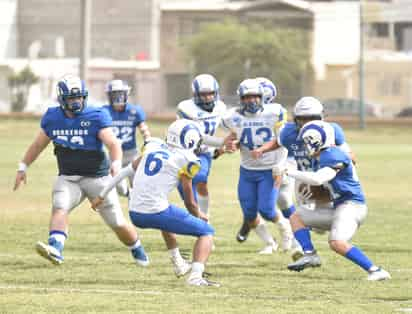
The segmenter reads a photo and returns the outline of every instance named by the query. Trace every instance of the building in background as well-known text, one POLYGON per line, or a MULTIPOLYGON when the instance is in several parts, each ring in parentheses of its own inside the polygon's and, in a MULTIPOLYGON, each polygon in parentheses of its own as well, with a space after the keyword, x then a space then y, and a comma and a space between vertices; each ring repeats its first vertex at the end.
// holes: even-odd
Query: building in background
MULTIPOLYGON (((91 98, 96 102, 105 102, 103 85, 106 81, 115 78, 126 79, 133 87, 132 101, 140 102, 148 113, 172 111, 179 100, 190 96, 190 81, 194 73, 190 62, 185 55, 185 39, 198 32, 204 23, 219 22, 228 17, 236 18, 245 23, 262 21, 275 27, 293 27, 309 31, 307 48, 311 53, 311 61, 314 71, 313 75, 305 76, 304 83, 293 91, 285 91, 294 99, 304 94, 311 94, 322 99, 335 98, 358 98, 358 73, 360 24, 359 1, 256 0, 252 1, 218 0, 124 0, 116 2, 105 0, 94 0, 92 6, 91 51, 89 85, 91 98)), ((44 0, 0 0, 0 15, 2 19, 0 26, 0 110, 7 110, 8 96, 7 76, 13 71, 20 69, 22 64, 30 64, 41 80, 32 89, 28 111, 53 102, 54 93, 49 86, 59 75, 70 71, 77 75, 80 51, 80 0, 56 0, 52 2, 44 0)), ((364 1, 365 43, 365 93, 367 101, 384 104, 386 114, 397 113, 402 106, 412 106, 412 3, 408 0, 364 1)), ((231 91, 222 90, 226 95, 231 91)))

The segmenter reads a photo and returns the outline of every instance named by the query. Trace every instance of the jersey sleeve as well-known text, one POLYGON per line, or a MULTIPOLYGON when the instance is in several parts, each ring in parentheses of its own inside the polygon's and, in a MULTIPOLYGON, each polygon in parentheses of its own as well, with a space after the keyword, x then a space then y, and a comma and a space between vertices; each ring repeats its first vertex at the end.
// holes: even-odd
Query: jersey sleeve
POLYGON ((336 149, 329 149, 324 151, 323 151, 320 156, 319 165, 320 168, 329 167, 336 170, 340 170, 348 165, 350 161, 348 156, 342 152, 336 149))
POLYGON ((50 109, 48 109, 46 113, 42 117, 40 125, 43 130, 50 139, 51 137, 51 132, 50 123, 51 119, 50 114, 50 109))
POLYGON ((287 111, 284 107, 280 105, 277 122, 276 120, 274 127, 274 132, 276 136, 277 137, 283 127, 286 123, 287 121, 287 111))
POLYGON ((102 129, 109 127, 111 127, 113 123, 111 116, 107 110, 101 109, 99 110, 98 121, 98 128, 99 130, 102 129))
POLYGON ((334 123, 332 123, 333 129, 334 127, 335 135, 335 143, 337 146, 341 145, 346 142, 344 132, 342 128, 338 124, 334 123))
POLYGON ((287 135, 288 131, 284 124, 280 129, 278 133, 279 134, 277 138, 278 144, 285 147, 287 146, 287 135))
POLYGON ((189 106, 187 105, 187 101, 183 101, 179 103, 177 107, 177 112, 176 114, 178 119, 188 119, 193 120, 193 115, 191 114, 189 106))
POLYGON ((136 106, 136 112, 135 125, 138 125, 143 122, 146 121, 146 114, 141 106, 136 106))
POLYGON ((221 126, 224 130, 228 130, 228 131, 233 129, 233 117, 235 112, 234 109, 230 109, 230 110, 225 111, 223 115, 222 116, 221 126))
POLYGON ((190 178, 192 178, 199 172, 200 168, 200 162, 198 161, 190 161, 184 165, 179 171, 179 177, 182 175, 184 175, 190 178))

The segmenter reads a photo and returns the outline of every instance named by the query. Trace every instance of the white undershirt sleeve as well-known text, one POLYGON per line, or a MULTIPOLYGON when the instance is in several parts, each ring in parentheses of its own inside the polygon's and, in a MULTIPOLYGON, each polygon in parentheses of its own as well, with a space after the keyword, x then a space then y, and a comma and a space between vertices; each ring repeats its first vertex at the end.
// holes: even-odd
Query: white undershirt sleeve
POLYGON ((289 176, 294 178, 300 181, 310 185, 317 186, 321 185, 333 179, 336 175, 336 170, 333 169, 329 167, 325 167, 315 172, 306 172, 293 169, 288 169, 287 173, 288 175, 289 176))
POLYGON ((349 144, 348 145, 345 141, 344 143, 341 143, 343 144, 336 146, 346 153, 349 154, 352 152, 350 147, 349 144))
POLYGON ((127 167, 122 168, 116 176, 112 178, 99 194, 100 198, 104 199, 111 190, 121 181, 125 178, 134 174, 135 170, 134 171, 133 167, 131 162, 127 167))
POLYGON ((202 137, 203 143, 209 146, 217 147, 221 147, 224 143, 224 138, 214 136, 204 135, 202 137))

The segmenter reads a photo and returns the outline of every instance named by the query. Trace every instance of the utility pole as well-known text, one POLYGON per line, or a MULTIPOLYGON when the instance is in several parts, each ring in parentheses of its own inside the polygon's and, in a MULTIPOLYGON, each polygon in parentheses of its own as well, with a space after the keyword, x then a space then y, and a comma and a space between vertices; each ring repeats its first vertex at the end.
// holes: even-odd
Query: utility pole
POLYGON ((81 4, 81 36, 80 57, 80 61, 79 68, 80 77, 87 85, 88 77, 88 63, 90 55, 91 19, 91 14, 92 0, 80 0, 81 4))
POLYGON ((359 45, 359 86, 359 123, 360 129, 366 129, 365 116, 365 112, 364 81, 365 77, 364 72, 365 74, 364 63, 364 29, 363 0, 359 0, 359 17, 360 35, 359 40, 360 38, 359 45))

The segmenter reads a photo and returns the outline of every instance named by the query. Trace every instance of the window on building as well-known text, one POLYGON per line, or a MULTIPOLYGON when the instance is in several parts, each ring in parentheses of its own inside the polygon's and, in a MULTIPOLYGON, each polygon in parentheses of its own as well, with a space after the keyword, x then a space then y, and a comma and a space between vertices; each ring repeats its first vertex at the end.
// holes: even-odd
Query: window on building
POLYGON ((401 93, 401 77, 399 76, 394 77, 392 76, 383 76, 378 82, 378 89, 380 93, 381 96, 399 96, 401 93))
POLYGON ((383 38, 384 37, 389 37, 389 25, 388 23, 378 22, 376 23, 371 23, 370 28, 371 36, 383 38))

